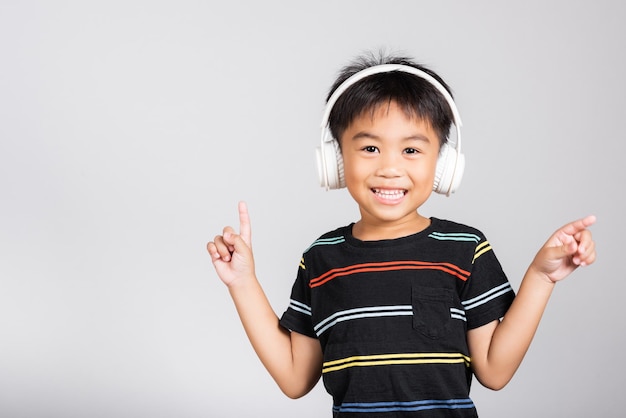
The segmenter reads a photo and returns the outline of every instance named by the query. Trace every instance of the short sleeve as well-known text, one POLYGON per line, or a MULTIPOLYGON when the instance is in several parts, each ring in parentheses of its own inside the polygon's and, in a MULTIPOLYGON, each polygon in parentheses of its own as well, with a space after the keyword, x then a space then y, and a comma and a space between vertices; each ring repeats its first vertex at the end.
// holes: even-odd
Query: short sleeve
POLYGON ((473 257, 471 274, 466 283, 461 293, 461 302, 465 311, 468 329, 476 328, 503 317, 513 301, 515 294, 489 242, 483 236, 476 246, 473 257))
POLYGON ((312 320, 311 299, 311 291, 305 261, 305 257, 303 256, 299 266, 297 276, 292 288, 288 307, 280 319, 280 325, 288 330, 302 334, 313 338, 317 338, 314 329, 312 320))

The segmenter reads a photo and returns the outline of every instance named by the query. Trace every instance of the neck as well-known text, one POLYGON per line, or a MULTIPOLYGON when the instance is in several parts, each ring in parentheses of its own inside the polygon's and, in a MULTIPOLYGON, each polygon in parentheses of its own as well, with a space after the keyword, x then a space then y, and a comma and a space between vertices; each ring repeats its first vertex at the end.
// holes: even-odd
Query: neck
POLYGON ((370 241, 400 238, 420 232, 430 226, 430 219, 419 215, 415 218, 407 221, 394 223, 382 221, 378 222, 368 222, 362 218, 354 224, 352 231, 354 237, 362 241, 370 241))

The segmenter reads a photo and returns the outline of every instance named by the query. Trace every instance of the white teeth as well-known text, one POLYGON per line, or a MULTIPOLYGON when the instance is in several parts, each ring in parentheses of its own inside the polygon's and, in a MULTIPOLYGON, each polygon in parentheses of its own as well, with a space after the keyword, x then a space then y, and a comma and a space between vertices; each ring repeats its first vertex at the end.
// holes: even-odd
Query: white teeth
POLYGON ((376 193, 375 194, 384 199, 398 199, 404 196, 406 191, 402 190, 388 190, 374 189, 372 190, 376 193))

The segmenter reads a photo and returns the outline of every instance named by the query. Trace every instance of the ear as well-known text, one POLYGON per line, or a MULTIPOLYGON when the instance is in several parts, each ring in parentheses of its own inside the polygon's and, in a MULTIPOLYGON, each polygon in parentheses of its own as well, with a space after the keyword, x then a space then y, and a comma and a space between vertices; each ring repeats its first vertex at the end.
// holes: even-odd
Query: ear
POLYGON ((457 190, 461 182, 465 166, 465 156, 446 142, 443 144, 439 154, 433 186, 433 190, 437 193, 444 194, 448 196, 457 190))
POLYGON ((316 149, 318 172, 318 176, 321 186, 327 189, 339 189, 345 187, 344 171, 343 160, 340 147, 338 141, 334 139, 330 141, 325 141, 316 149))

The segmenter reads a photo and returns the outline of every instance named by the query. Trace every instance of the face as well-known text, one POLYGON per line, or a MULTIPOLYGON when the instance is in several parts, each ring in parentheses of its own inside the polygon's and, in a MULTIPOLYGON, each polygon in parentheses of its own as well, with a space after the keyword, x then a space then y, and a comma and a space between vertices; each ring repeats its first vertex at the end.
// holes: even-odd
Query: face
POLYGON ((429 224, 429 220, 418 214, 417 210, 428 198, 432 191, 439 150, 438 136, 428 123, 416 117, 408 117, 398 105, 392 102, 389 106, 385 104, 378 107, 373 114, 369 112, 354 120, 341 137, 341 144, 346 185, 350 193, 359 206, 361 219, 355 226, 353 232, 358 239, 383 239, 403 236, 423 230, 429 224))

